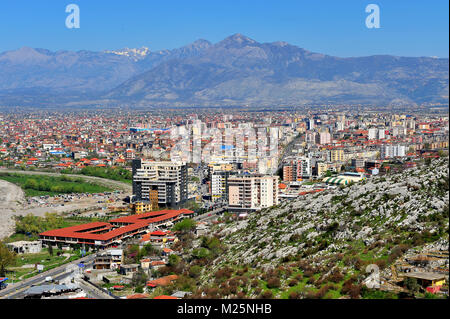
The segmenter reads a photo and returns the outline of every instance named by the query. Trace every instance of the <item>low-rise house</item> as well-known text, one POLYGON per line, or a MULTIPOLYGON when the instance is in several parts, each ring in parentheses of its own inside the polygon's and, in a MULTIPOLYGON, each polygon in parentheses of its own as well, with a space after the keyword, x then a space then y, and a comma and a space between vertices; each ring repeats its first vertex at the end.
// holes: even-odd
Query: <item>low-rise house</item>
POLYGON ((157 261, 152 261, 150 264, 150 268, 155 270, 165 266, 168 263, 164 260, 155 260, 157 261))
POLYGON ((166 286, 172 283, 173 281, 178 279, 178 276, 176 275, 170 275, 166 276, 152 280, 147 282, 147 287, 151 288, 155 288, 159 286, 166 286))
POLYGON ((408 278, 413 278, 417 280, 418 284, 419 284, 425 289, 428 287, 440 287, 444 284, 446 280, 445 281, 446 276, 444 274, 428 272, 410 272, 403 275, 405 279, 408 278))
POLYGON ((175 292, 170 296, 172 297, 176 297, 178 299, 182 299, 186 297, 187 296, 192 295, 192 292, 181 291, 177 291, 175 292))
POLYGON ((42 242, 40 241, 18 241, 16 242, 8 243, 6 244, 8 248, 18 254, 33 253, 37 253, 41 252, 42 248, 42 242))
POLYGON ((143 270, 156 269, 157 269, 166 265, 167 264, 167 260, 160 258, 162 257, 157 256, 153 256, 151 257, 146 257, 140 260, 140 265, 143 270))
POLYGON ((123 250, 121 249, 110 249, 97 255, 94 261, 94 269, 117 269, 122 264, 123 260, 123 250))
POLYGON ((164 256, 168 256, 174 253, 175 252, 171 249, 166 247, 162 249, 162 255, 164 256))
POLYGON ((150 267, 152 260, 151 262, 150 258, 144 258, 140 260, 140 267, 144 270, 148 270, 150 267))
POLYGON ((137 272, 139 268, 139 264, 129 264, 125 265, 120 265, 119 273, 123 275, 128 275, 137 272))

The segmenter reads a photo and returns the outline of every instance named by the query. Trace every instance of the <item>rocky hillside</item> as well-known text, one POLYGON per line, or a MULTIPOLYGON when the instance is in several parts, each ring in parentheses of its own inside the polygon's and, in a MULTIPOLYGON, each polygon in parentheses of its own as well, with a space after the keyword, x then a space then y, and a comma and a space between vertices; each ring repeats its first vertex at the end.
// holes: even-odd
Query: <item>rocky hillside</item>
POLYGON ((24 47, 17 50, 0 53, 0 100, 2 105, 57 105, 69 101, 75 102, 86 100, 88 104, 97 99, 100 94, 119 85, 131 77, 149 70, 163 62, 173 59, 181 59, 195 56, 212 44, 205 40, 198 40, 188 45, 171 50, 151 51, 147 48, 114 50, 99 52, 83 50, 78 52, 62 50, 54 52, 49 50, 24 47))
POLYGON ((409 249, 438 242, 448 249, 449 199, 448 158, 441 158, 428 165, 423 164, 415 168, 391 175, 375 177, 362 183, 309 195, 251 215, 247 220, 229 222, 217 225, 216 234, 226 248, 225 252, 203 271, 203 287, 226 286, 228 282, 218 279, 225 273, 241 272, 244 267, 252 283, 245 290, 244 296, 253 298, 262 296, 284 298, 313 297, 337 298, 350 295, 354 297, 364 296, 361 283, 367 276, 365 266, 375 263, 383 270, 409 249))
POLYGON ((347 104, 417 104, 431 102, 448 103, 448 58, 403 57, 384 55, 342 58, 314 52, 284 42, 260 43, 241 34, 235 34, 215 44, 201 39, 180 48, 169 50, 151 51, 147 48, 114 50, 98 52, 90 51, 53 51, 25 47, 17 50, 0 53, 0 100, 2 105, 28 105, 57 106, 78 104, 85 105, 177 106, 223 106, 238 105, 263 106, 296 105, 316 103, 347 104))
POLYGON ((425 57, 400 57, 384 55, 361 57, 343 58, 312 52, 284 42, 260 43, 241 34, 235 34, 218 43, 208 46, 197 55, 182 59, 172 59, 130 79, 107 94, 105 98, 115 100, 131 101, 139 105, 201 105, 205 106, 220 105, 251 105, 261 106, 284 105, 297 105, 306 103, 325 103, 408 104, 436 101, 445 101, 448 97, 448 59, 440 59, 425 57))

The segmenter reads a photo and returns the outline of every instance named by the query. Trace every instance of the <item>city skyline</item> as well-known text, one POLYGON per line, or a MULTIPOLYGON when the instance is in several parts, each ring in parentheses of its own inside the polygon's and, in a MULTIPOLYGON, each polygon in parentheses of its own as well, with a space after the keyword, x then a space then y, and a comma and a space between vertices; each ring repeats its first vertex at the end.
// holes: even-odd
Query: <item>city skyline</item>
POLYGON ((240 1, 173 0, 169 2, 102 0, 35 1, 7 0, 0 2, 0 260, 0 301, 11 299, 105 299, 114 304, 96 310, 114 310, 122 299, 154 300, 164 317, 185 314, 213 317, 233 314, 280 317, 280 309, 298 311, 302 299, 314 299, 319 303, 335 300, 364 299, 429 299, 449 300, 449 112, 448 3, 444 1, 368 0, 333 1, 329 0, 240 1), (179 300, 159 306, 157 299, 179 300), (270 299, 290 299, 286 304, 273 303, 270 299))

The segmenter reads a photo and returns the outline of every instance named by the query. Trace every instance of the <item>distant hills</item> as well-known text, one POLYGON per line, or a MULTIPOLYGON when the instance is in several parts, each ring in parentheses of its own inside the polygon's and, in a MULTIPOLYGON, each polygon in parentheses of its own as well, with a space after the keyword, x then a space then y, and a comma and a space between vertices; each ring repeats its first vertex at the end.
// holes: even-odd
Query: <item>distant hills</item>
POLYGON ((262 106, 295 105, 315 103, 396 104, 414 104, 440 102, 448 102, 449 86, 449 58, 417 57, 401 57, 385 55, 362 57, 342 58, 311 52, 285 42, 261 43, 240 34, 235 34, 215 44, 203 39, 175 50, 151 51, 147 48, 97 52, 87 51, 61 51, 53 52, 43 49, 24 48, 0 54, 0 104, 26 105, 79 104, 120 104, 144 106, 222 106, 237 105, 262 106))

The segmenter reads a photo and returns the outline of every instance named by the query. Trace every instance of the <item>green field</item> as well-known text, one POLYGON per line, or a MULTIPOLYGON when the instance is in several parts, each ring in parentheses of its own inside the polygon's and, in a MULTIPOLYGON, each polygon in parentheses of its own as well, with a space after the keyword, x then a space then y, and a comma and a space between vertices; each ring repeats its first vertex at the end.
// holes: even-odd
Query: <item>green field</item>
POLYGON ((64 175, 59 177, 40 175, 31 175, 12 173, 0 173, 0 179, 2 179, 20 186, 24 191, 27 197, 48 195, 51 196, 62 194, 77 193, 99 193, 113 191, 112 189, 93 183, 84 181, 82 178, 73 178, 65 176, 64 175))
POLYGON ((97 177, 114 180, 130 184, 132 183, 132 173, 129 171, 123 168, 96 167, 85 167, 80 170, 68 169, 63 170, 62 172, 68 174, 78 174, 97 177))

